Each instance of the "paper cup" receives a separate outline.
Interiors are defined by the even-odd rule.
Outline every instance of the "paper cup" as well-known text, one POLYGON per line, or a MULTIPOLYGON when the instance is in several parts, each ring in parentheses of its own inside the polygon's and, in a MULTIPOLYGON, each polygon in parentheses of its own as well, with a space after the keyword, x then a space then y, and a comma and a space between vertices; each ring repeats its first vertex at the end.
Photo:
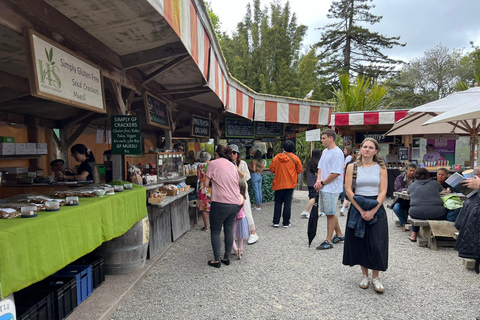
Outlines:
POLYGON ((463 176, 468 179, 469 178, 473 178, 475 177, 474 170, 472 169, 468 169, 470 170, 466 170, 462 172, 463 176))

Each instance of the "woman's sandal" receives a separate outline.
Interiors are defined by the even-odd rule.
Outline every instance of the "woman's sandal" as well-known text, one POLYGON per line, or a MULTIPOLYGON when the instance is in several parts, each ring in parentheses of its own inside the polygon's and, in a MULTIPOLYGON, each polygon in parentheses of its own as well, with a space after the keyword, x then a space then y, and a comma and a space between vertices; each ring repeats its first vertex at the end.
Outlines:
POLYGON ((237 250, 237 255, 239 260, 241 260, 243 256, 243 251, 237 250))
POLYGON ((408 239, 412 242, 417 242, 417 239, 413 239, 409 237, 408 239))

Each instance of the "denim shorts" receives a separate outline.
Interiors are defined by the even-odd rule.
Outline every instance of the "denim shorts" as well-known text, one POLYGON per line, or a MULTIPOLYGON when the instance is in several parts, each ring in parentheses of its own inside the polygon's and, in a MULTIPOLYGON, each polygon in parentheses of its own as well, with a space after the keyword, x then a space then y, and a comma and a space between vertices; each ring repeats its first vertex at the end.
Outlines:
POLYGON ((317 192, 314 187, 312 187, 308 186, 308 191, 309 191, 308 195, 309 199, 314 199, 316 197, 317 193, 317 192))
POLYGON ((331 193, 319 191, 319 201, 320 211, 325 213, 325 215, 335 215, 336 211, 336 205, 338 200, 339 194, 340 193, 331 193))

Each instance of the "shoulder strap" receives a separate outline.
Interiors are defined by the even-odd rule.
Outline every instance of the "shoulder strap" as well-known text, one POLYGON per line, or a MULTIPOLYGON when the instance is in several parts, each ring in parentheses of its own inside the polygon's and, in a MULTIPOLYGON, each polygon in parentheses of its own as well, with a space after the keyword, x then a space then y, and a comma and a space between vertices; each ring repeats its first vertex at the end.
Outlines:
POLYGON ((294 159, 286 152, 284 153, 293 161, 295 165, 295 169, 297 169, 297 165, 294 159))
POLYGON ((357 165, 355 161, 353 164, 354 165, 353 169, 352 182, 352 190, 354 191, 356 186, 357 170, 357 165))

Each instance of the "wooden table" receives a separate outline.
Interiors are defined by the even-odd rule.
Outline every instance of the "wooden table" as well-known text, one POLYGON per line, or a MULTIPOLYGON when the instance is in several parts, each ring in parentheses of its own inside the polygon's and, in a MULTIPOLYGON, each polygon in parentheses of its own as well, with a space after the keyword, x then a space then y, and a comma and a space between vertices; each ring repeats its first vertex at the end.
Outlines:
MULTIPOLYGON (((400 192, 396 192, 398 191, 394 192, 394 197, 398 197, 398 198, 410 201, 411 199, 409 194, 408 193, 400 192)), ((459 196, 459 197, 462 201, 466 201, 468 199, 465 195, 457 193, 454 193, 455 194, 459 196)), ((441 196, 442 197, 453 193, 449 193, 450 194, 440 194, 441 196)))

